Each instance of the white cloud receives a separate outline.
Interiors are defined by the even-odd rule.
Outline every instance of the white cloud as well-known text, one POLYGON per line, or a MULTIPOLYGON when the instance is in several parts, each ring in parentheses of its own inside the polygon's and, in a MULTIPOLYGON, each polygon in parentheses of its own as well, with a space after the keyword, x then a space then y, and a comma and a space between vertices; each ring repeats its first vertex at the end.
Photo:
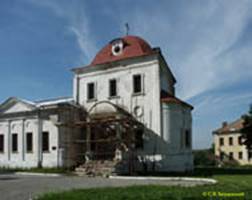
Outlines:
MULTIPOLYGON (((232 93, 227 93, 223 94, 209 94, 201 98, 194 110, 194 118, 203 118, 207 115, 217 115, 224 112, 225 110, 229 110, 233 107, 235 106, 244 105, 244 104, 248 106, 252 101, 252 94, 250 93, 238 93, 235 95, 232 93)), ((244 114, 246 111, 245 109, 244 114)))
POLYGON ((124 21, 128 20, 132 26, 133 32, 145 37, 153 43, 161 46, 166 56, 173 59, 167 59, 176 75, 178 80, 178 95, 185 99, 189 99, 216 88, 222 88, 246 78, 252 77, 252 70, 248 71, 248 63, 252 63, 252 57, 249 55, 252 49, 249 45, 239 47, 232 49, 240 40, 245 29, 252 18, 252 2, 247 0, 239 1, 204 1, 204 4, 198 2, 195 4, 191 1, 180 7, 175 7, 176 10, 169 10, 170 3, 166 5, 162 4, 151 7, 145 7, 141 10, 136 10, 134 14, 131 13, 122 20, 124 21))
POLYGON ((57 1, 45 0, 41 1, 33 0, 27 0, 37 6, 43 6, 50 9, 56 15, 61 18, 63 18, 66 22, 67 26, 66 27, 66 31, 68 31, 75 35, 76 41, 76 42, 81 52, 81 54, 78 61, 78 64, 88 63, 84 61, 85 57, 87 61, 90 61, 93 57, 97 51, 97 48, 95 40, 92 35, 89 18, 88 17, 86 13, 85 6, 83 3, 85 1, 79 2, 73 2, 69 3, 68 1, 60 0, 62 1, 57 1))

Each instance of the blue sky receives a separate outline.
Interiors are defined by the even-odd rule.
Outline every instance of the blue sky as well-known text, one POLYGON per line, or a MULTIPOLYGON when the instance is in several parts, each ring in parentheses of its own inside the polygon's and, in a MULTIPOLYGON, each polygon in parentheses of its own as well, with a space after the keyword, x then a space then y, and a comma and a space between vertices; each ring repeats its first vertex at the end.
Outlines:
POLYGON ((135 1, 131 0, 90 1, 86 0, 2 0, 0 6, 0 72, 1 76, 0 85, 0 102, 11 96, 16 96, 32 100, 63 96, 72 96, 72 74, 69 69, 90 63, 97 51, 109 41, 125 34, 124 23, 128 22, 130 26, 130 34, 141 36, 153 46, 160 46, 165 57, 177 79, 177 96, 191 103, 195 108, 193 112, 194 122, 193 129, 193 148, 203 148, 211 146, 212 138, 211 131, 219 126, 223 120, 231 121, 239 117, 248 110, 249 105, 252 101, 252 0, 210 0, 206 1, 196 0, 189 1, 183 0, 156 1, 146 0, 135 1))

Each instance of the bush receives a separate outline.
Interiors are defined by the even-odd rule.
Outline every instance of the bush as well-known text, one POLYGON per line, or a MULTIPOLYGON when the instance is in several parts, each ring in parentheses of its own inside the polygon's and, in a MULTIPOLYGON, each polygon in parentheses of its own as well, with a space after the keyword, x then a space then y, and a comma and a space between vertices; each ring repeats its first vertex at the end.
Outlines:
POLYGON ((193 151, 194 161, 194 165, 197 166, 214 166, 216 165, 215 156, 212 149, 205 149, 201 150, 195 150, 193 151))

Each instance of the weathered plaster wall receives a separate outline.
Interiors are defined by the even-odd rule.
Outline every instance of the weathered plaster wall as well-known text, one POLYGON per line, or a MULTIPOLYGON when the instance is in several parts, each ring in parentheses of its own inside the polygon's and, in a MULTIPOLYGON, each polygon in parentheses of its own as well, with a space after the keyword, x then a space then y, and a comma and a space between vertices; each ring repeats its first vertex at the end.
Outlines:
MULTIPOLYGON (((143 116, 139 118, 139 121, 146 125, 147 128, 153 130, 156 134, 160 134, 160 91, 159 78, 159 68, 157 59, 152 61, 145 62, 134 64, 132 63, 126 66, 122 66, 105 70, 92 72, 78 75, 75 76, 75 83, 79 77, 79 87, 74 87, 75 89, 79 88, 79 100, 80 104, 84 106, 88 111, 97 101, 109 101, 124 108, 125 110, 134 115, 134 108, 139 105, 143 110, 143 116), (144 90, 143 94, 139 95, 133 95, 133 75, 142 73, 144 80, 144 90), (96 85, 97 97, 95 101, 87 101, 87 84, 93 81, 96 85), (118 98, 109 98, 109 80, 115 78, 116 78, 118 82, 118 98)), ((74 96, 76 97, 77 92, 75 90, 74 96)))
POLYGON ((192 119, 191 112, 190 108, 177 104, 172 104, 162 103, 162 138, 164 142, 160 146, 162 154, 165 156, 164 163, 165 168, 173 169, 181 169, 179 171, 184 169, 189 170, 193 170, 192 142, 192 119), (190 147, 186 147, 185 142, 185 133, 186 129, 190 131, 190 147))
POLYGON ((245 145, 240 145, 238 142, 238 138, 242 135, 239 133, 231 133, 227 134, 218 134, 220 135, 214 134, 215 156, 219 157, 221 152, 224 152, 226 156, 226 160, 228 160, 228 156, 230 152, 233 152, 233 157, 236 162, 242 165, 251 164, 252 164, 252 159, 248 159, 248 152, 245 145), (224 140, 224 145, 222 146, 220 146, 220 141, 219 143, 220 138, 223 138, 224 140), (233 145, 229 145, 229 137, 232 137, 233 139, 233 145), (243 158, 241 159, 239 159, 239 152, 242 152, 243 156, 243 158))

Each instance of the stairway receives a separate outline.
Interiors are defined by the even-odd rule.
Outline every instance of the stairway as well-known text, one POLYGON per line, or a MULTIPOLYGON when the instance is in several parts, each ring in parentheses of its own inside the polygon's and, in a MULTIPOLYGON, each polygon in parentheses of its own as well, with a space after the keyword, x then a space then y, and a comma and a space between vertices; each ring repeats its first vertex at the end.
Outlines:
POLYGON ((118 163, 117 161, 103 160, 90 160, 76 168, 74 173, 80 176, 89 176, 93 177, 96 176, 100 176, 107 177, 115 172, 115 169, 118 163))

